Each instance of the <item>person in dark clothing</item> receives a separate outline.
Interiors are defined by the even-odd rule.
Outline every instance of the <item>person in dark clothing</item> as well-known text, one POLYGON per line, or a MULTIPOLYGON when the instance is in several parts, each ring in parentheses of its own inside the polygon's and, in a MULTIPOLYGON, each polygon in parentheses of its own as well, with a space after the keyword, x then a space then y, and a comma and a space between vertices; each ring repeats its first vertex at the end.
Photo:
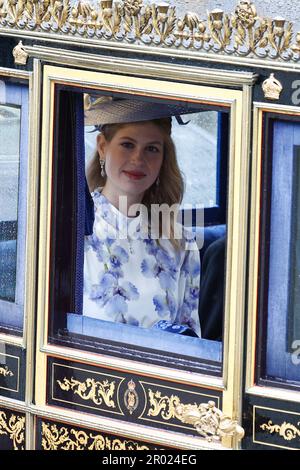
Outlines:
POLYGON ((211 243, 205 252, 203 257, 200 290, 199 313, 202 336, 202 338, 220 341, 222 341, 223 325, 223 314, 224 288, 225 282, 224 278, 225 270, 225 251, 226 237, 224 236, 211 243))

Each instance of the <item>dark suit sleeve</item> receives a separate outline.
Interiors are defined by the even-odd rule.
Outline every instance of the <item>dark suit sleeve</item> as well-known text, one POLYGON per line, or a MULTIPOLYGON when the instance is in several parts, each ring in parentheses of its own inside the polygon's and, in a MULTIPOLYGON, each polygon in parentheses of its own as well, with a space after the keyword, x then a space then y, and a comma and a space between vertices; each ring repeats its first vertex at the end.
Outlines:
POLYGON ((207 249, 203 258, 200 291, 199 310, 202 338, 222 341, 223 321, 224 279, 225 255, 225 237, 222 237, 211 244, 207 249))

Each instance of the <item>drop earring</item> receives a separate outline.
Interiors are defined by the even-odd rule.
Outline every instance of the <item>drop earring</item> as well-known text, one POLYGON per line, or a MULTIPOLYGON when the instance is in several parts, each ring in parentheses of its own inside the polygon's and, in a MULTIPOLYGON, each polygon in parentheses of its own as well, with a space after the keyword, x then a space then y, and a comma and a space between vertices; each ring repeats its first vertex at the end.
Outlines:
POLYGON ((101 176, 104 177, 105 175, 105 170, 104 168, 105 164, 105 160, 101 159, 100 160, 101 172, 101 176))
POLYGON ((156 186, 158 187, 160 183, 160 180, 158 175, 156 182, 156 186))

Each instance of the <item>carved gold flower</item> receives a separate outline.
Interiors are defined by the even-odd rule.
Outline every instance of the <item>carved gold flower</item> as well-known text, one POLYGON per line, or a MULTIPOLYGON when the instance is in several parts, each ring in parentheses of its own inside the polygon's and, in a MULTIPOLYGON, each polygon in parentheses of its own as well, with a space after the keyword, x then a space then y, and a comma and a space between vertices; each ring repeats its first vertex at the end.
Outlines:
POLYGON ((242 0, 238 5, 236 8, 235 13, 237 21, 241 23, 243 27, 248 28, 254 25, 257 17, 257 12, 255 7, 253 3, 249 0, 242 0))
POLYGON ((124 5, 126 13, 130 15, 131 16, 137 16, 139 13, 143 5, 143 0, 125 0, 124 5))

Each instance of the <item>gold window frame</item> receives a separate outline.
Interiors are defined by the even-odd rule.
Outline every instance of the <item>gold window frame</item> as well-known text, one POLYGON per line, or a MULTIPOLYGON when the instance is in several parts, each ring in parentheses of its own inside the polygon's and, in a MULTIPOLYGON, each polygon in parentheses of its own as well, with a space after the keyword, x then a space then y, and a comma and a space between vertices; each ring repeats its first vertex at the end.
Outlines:
MULTIPOLYGON (((25 349, 27 342, 26 337, 30 336, 31 314, 34 310, 34 303, 32 303, 32 274, 35 268, 33 264, 33 252, 35 244, 32 229, 35 225, 35 206, 34 202, 35 198, 35 187, 29 184, 27 190, 26 213, 26 229, 25 270, 24 305, 23 328, 23 332, 22 336, 16 336, 11 333, 4 333, 0 332, 0 342, 19 346, 25 349)), ((28 155, 34 154, 34 150, 31 138, 35 124, 30 112, 32 100, 32 93, 33 77, 31 72, 21 71, 0 67, 0 79, 13 79, 17 81, 27 82, 28 90, 28 113, 29 117, 28 138, 28 155)), ((28 158, 28 182, 33 175, 36 177, 35 169, 36 161, 28 158)), ((29 338, 28 345, 31 344, 29 338)))
POLYGON ((281 115, 290 115, 300 117, 300 109, 296 106, 291 106, 254 102, 253 107, 253 151, 252 170, 250 219, 249 240, 249 260, 247 314, 247 342, 246 371, 245 392, 253 395, 300 403, 300 396, 299 392, 286 389, 262 385, 257 385, 255 381, 255 358, 256 354, 258 299, 259 248, 260 236, 261 193, 261 188, 262 180, 261 176, 262 170, 263 146, 263 120, 264 114, 269 112, 278 114, 279 119, 281 115))
MULTIPOLYGON (((86 361, 94 365, 107 365, 108 358, 110 367, 178 381, 183 383, 200 385, 223 392, 223 412, 235 418, 240 416, 240 394, 242 379, 243 336, 246 264, 247 210, 249 170, 249 156, 252 86, 255 80, 255 75, 251 73, 234 72, 230 74, 214 71, 212 76, 203 69, 185 66, 181 68, 156 64, 156 71, 151 70, 151 76, 155 75, 156 79, 142 78, 136 75, 147 75, 141 67, 135 76, 131 76, 133 62, 137 70, 138 61, 124 60, 118 76, 113 66, 111 73, 82 70, 45 65, 43 69, 43 104, 42 129, 39 251, 38 270, 37 337, 36 369, 40 379, 36 391, 36 407, 45 407, 46 391, 46 368, 47 356, 61 357, 75 360, 86 361), (171 99, 181 99, 231 107, 230 132, 230 149, 227 259, 224 336, 223 343, 223 377, 215 377, 162 367, 109 356, 100 355, 53 345, 47 343, 49 276, 51 192, 52 140, 48 137, 53 135, 54 88, 57 83, 89 88, 99 88, 171 99), (223 88, 200 85, 199 83, 217 84, 223 88), (172 82, 165 80, 168 66, 172 82), (129 69, 126 75, 126 65, 129 69)), ((101 57, 98 58, 95 69, 101 69, 101 57)), ((36 67, 40 67, 39 59, 35 59, 36 67)), ((44 47, 39 56, 47 53, 44 47)))
MULTIPOLYGON (((39 153, 38 143, 39 127, 39 114, 38 105, 40 92, 37 79, 34 73, 21 70, 17 70, 4 67, 0 67, 0 78, 19 80, 27 83, 29 92, 28 97, 28 113, 29 117, 28 132, 28 169, 28 179, 31 183, 27 186, 26 215, 25 267, 24 306, 24 314, 23 333, 21 337, 10 334, 0 333, 0 343, 7 345, 11 345, 26 349, 26 369, 25 402, 0 396, 0 405, 10 407, 19 412, 24 412, 26 415, 23 428, 26 429, 26 448, 31 448, 33 440, 33 429, 31 425, 32 419, 29 409, 32 402, 34 374, 35 334, 36 281, 37 237, 38 211, 38 187, 39 153)), ((19 373, 19 359, 18 361, 18 375, 19 373)))

